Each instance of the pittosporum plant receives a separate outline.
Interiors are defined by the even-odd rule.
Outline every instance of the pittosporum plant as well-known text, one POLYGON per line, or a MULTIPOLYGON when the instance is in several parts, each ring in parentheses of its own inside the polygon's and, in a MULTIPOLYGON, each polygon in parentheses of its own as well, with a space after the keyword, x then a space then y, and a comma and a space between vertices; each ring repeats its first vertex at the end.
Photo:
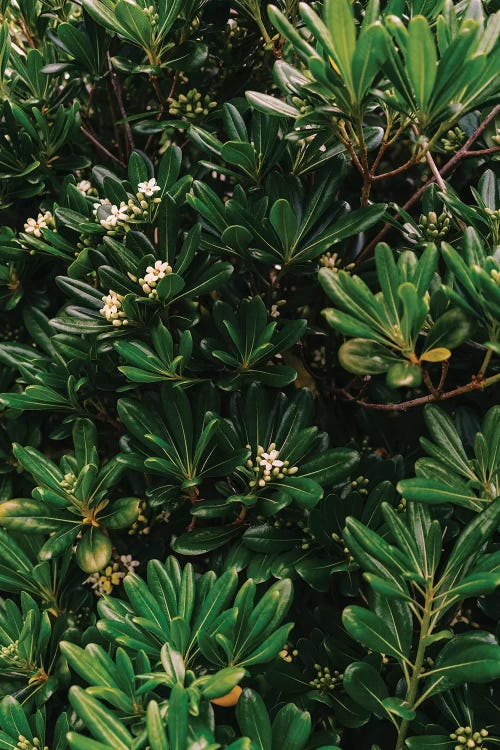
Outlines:
POLYGON ((500 604, 500 423, 496 398, 500 375, 500 192, 497 169, 500 152, 500 12, 491 0, 306 0, 82 0, 0 0, 0 750, 490 750, 500 744, 500 604))

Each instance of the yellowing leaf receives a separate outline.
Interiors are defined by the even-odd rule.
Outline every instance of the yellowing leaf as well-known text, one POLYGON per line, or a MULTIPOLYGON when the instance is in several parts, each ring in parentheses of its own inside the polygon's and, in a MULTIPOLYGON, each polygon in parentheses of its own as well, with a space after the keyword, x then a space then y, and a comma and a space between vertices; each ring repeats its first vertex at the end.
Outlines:
POLYGON ((451 351, 444 347, 440 347, 431 349, 423 353, 420 358, 420 361, 430 362, 434 363, 439 362, 443 362, 451 357, 451 351))

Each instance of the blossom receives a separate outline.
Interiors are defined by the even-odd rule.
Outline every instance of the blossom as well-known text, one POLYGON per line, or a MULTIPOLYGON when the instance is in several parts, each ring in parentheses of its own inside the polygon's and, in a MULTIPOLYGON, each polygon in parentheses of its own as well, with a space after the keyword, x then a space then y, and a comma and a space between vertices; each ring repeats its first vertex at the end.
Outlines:
POLYGON ((249 487, 263 487, 269 482, 283 479, 285 475, 290 475, 294 474, 298 471, 298 467, 289 467, 289 462, 285 460, 280 459, 280 452, 276 447, 276 443, 271 443, 266 451, 262 446, 258 446, 257 451, 257 456, 255 461, 249 459, 246 464, 248 468, 252 470, 255 476, 249 483, 249 487))
POLYGON ((118 586, 126 575, 126 572, 120 570, 119 564, 117 562, 110 564, 102 571, 98 571, 92 574, 86 579, 85 583, 89 583, 98 596, 102 596, 104 594, 110 594, 115 586, 118 586))
POLYGON ((109 294, 101 298, 104 304, 99 313, 115 326, 127 325, 128 321, 125 316, 125 313, 122 309, 122 296, 117 294, 110 290, 109 294))
POLYGON ((122 201, 119 206, 115 205, 110 206, 109 214, 104 219, 100 219, 101 225, 107 229, 115 228, 119 224, 124 224, 128 222, 129 216, 127 210, 127 205, 122 201))
POLYGON ((47 211, 43 214, 39 213, 36 220, 33 218, 28 218, 24 225, 25 232, 29 234, 32 233, 35 237, 40 238, 42 234, 41 230, 45 228, 52 228, 55 226, 54 217, 50 211, 47 211))
POLYGON ((82 180, 77 183, 77 188, 81 193, 85 195, 92 189, 92 185, 90 181, 88 180, 82 180))
POLYGON ((158 282, 167 275, 172 274, 172 269, 168 262, 163 262, 159 260, 156 261, 154 266, 148 266, 146 269, 146 273, 144 277, 139 279, 139 283, 145 293, 152 297, 156 297, 156 292, 155 288, 158 282))
POLYGON ((121 555, 119 559, 121 564, 126 570, 126 571, 131 573, 135 571, 133 570, 140 565, 139 561, 133 559, 131 554, 126 555, 121 555))
POLYGON ((153 197, 155 193, 161 190, 155 178, 152 178, 147 181, 139 183, 138 186, 138 195, 139 200, 143 196, 149 197, 153 197))

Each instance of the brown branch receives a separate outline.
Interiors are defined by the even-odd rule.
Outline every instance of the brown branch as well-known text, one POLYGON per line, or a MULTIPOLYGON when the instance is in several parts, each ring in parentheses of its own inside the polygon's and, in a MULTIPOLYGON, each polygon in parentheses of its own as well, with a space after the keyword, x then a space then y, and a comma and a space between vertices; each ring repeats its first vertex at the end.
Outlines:
POLYGON ((125 163, 113 154, 102 144, 98 140, 85 126, 81 125, 80 128, 81 131, 103 155, 117 163, 124 168, 126 167, 125 163))
POLYGON ((383 411, 404 411, 422 405, 433 402, 437 402, 450 399, 463 394, 476 390, 482 390, 500 381, 500 373, 485 379, 474 376, 470 382, 445 393, 430 394, 410 400, 398 403, 381 404, 362 401, 356 399, 353 395, 342 389, 339 392, 346 397, 348 401, 353 401, 358 405, 364 408, 383 411))
MULTIPOLYGON (((479 137, 500 112, 500 105, 496 105, 465 143, 457 152, 440 170, 441 177, 443 177, 451 171, 465 158, 469 158, 477 154, 481 155, 481 152, 470 152, 469 148, 479 137)), ((361 253, 356 260, 357 265, 370 255, 376 246, 385 236, 392 227, 392 223, 385 223, 381 230, 376 236, 365 248, 361 253)), ((418 201, 429 185, 437 181, 434 173, 413 195, 403 206, 402 210, 408 210, 414 203, 418 201)), ((396 212, 395 219, 399 218, 400 214, 396 212)), ((490 148, 484 151, 491 152, 490 148)))
POLYGON ((128 148, 128 157, 131 151, 135 149, 135 145, 134 140, 126 111, 124 106, 120 82, 112 65, 110 54, 107 52, 108 68, 115 97, 123 120, 124 120, 123 124, 128 148))

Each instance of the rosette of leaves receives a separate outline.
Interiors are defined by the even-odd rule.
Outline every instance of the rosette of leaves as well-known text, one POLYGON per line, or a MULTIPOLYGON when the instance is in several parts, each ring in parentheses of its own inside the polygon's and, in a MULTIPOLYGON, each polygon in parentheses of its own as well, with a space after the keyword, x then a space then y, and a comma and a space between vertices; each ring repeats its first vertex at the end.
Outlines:
POLYGON ((453 280, 443 286, 444 292, 453 304, 458 306, 479 328, 479 339, 489 350, 481 369, 481 375, 484 375, 492 353, 500 354, 500 335, 498 322, 500 318, 500 264, 495 254, 489 254, 486 246, 476 231, 468 226, 463 235, 460 252, 447 242, 442 244, 441 252, 448 268, 452 275, 453 280))
POLYGON ((456 609, 464 599, 493 592, 500 582, 495 553, 488 552, 487 543, 497 529, 500 518, 500 500, 496 500, 468 523, 441 564, 443 530, 438 520, 432 520, 425 505, 409 503, 406 518, 400 517, 384 502, 381 507, 391 534, 385 539, 355 519, 348 517, 343 535, 350 552, 363 570, 370 589, 367 608, 352 604, 343 610, 342 623, 349 635, 371 651, 385 656, 389 661, 389 671, 402 680, 403 689, 395 696, 389 687, 393 678, 386 680, 369 659, 352 662, 344 672, 343 687, 360 706, 375 716, 390 721, 397 732, 396 748, 403 748, 417 711, 438 695, 466 683, 489 683, 500 677, 500 648, 494 634, 474 629, 456 634, 449 624, 456 609))
POLYGON ((53 255, 70 263, 67 276, 58 277, 58 284, 70 302, 52 322, 56 329, 65 333, 114 335, 145 328, 159 316, 166 315, 172 327, 186 328, 194 323, 197 316, 192 301, 226 282, 234 268, 229 262, 213 261, 208 255, 193 262, 198 249, 200 228, 196 225, 186 234, 178 249, 179 207, 183 202, 191 180, 189 176, 180 177, 181 151, 172 145, 163 156, 155 178, 152 162, 142 153, 134 152, 129 160, 127 181, 123 181, 104 168, 95 168, 93 173, 96 184, 104 196, 94 210, 95 198, 84 196, 70 181, 66 187, 66 205, 56 208, 57 230, 42 229, 42 239, 21 232, 19 239, 20 244, 38 253, 53 255), (98 286, 82 279, 97 274, 98 286), (75 242, 73 233, 78 233, 80 240, 75 242), (107 309, 114 304, 116 309, 107 309))
MULTIPOLYGON (((7 341, 0 344, 0 362, 19 373, 15 387, 0 396, 5 406, 17 410, 61 412, 68 411, 77 415, 86 414, 91 417, 106 418, 104 403, 120 384, 121 379, 117 372, 113 377, 117 360, 108 352, 102 353, 101 366, 97 368, 91 358, 92 343, 80 336, 56 332, 44 313, 36 307, 26 307, 23 311, 23 319, 36 347, 16 342, 7 341), (98 401, 92 399, 97 390, 101 397, 98 401)), ((71 434, 70 424, 60 425, 59 437, 71 434)), ((31 445, 36 441, 30 439, 31 445)))
POLYGON ((191 389, 188 396, 184 391, 172 384, 165 384, 156 398, 152 397, 146 402, 125 398, 118 400, 118 415, 132 438, 126 437, 122 442, 125 453, 125 461, 129 467, 141 472, 145 470, 161 477, 161 483, 147 489, 147 494, 152 505, 164 504, 173 507, 187 501, 194 502, 198 497, 204 482, 230 474, 248 458, 248 450, 242 446, 232 425, 219 417, 216 412, 218 401, 213 386, 203 385, 196 389, 191 389))
POLYGON ((88 695, 78 688, 73 688, 70 693, 70 699, 73 707, 97 742, 87 739, 81 734, 70 732, 68 738, 71 750, 138 750, 146 741, 152 750, 195 750, 201 740, 206 748, 233 750, 253 750, 258 747, 264 750, 281 750, 283 741, 290 750, 304 750, 309 742, 323 741, 320 750, 339 750, 336 745, 323 743, 331 738, 314 732, 310 715, 290 703, 281 707, 272 721, 261 697, 252 689, 245 689, 240 697, 236 711, 238 724, 244 736, 236 737, 236 732, 228 726, 221 727, 224 740, 217 742, 218 729, 212 709, 202 711, 199 717, 193 717, 188 710, 188 692, 178 683, 172 690, 168 705, 162 705, 153 699, 148 703, 145 718, 146 730, 135 736, 122 721, 112 716, 107 720, 108 715, 101 702, 88 695))
POLYGON ((285 153, 287 144, 283 137, 279 120, 257 111, 253 111, 250 127, 247 126, 243 117, 238 108, 229 101, 222 106, 222 118, 225 130, 229 137, 229 141, 223 142, 209 131, 197 126, 190 126, 188 133, 190 139, 203 151, 222 160, 224 165, 205 160, 199 162, 205 167, 218 173, 232 177, 240 181, 243 175, 243 180, 251 185, 260 186, 270 171, 274 169, 285 153))
POLYGON ((199 39, 186 40, 194 12, 191 3, 181 0, 175 0, 167 6, 156 1, 149 5, 145 2, 127 2, 123 0, 116 2, 105 2, 101 0, 85 0, 84 8, 93 19, 113 34, 117 34, 123 41, 141 49, 145 59, 139 63, 134 60, 134 56, 113 58, 113 63, 117 69, 128 73, 161 76, 166 69, 188 71, 199 68, 207 60, 208 46, 199 39), (180 40, 176 42, 176 31, 180 31, 180 40))
MULTIPOLYGON (((226 667, 240 667, 238 678, 228 690, 244 676, 241 670, 272 661, 277 655, 292 628, 292 623, 282 624, 293 598, 291 581, 287 579, 278 582, 257 598, 256 584, 249 578, 238 590, 238 577, 235 569, 229 569, 218 578, 211 570, 197 579, 192 565, 188 563, 182 569, 175 558, 171 557, 163 564, 156 560, 148 562, 146 582, 135 574, 126 575, 123 584, 127 602, 106 596, 97 604, 100 618, 96 626, 104 637, 133 652, 143 650, 152 660, 154 666, 160 659, 162 647, 167 644, 180 655, 186 671, 182 679, 191 682, 193 672, 197 675, 226 667)), ((161 661, 169 660, 168 648, 161 661)))
MULTIPOLYGON (((12 748, 27 750, 43 750, 47 747, 45 743, 48 725, 44 707, 27 717, 22 705, 14 696, 5 696, 0 703, 0 749, 5 750, 12 750, 12 748)), ((51 746, 52 750, 66 750, 67 746, 66 735, 69 730, 69 724, 67 714, 62 712, 56 722, 53 731, 51 746)))
POLYGON ((398 489, 407 500, 436 504, 451 504, 463 507, 475 512, 480 512, 491 504, 500 493, 500 406, 494 406, 485 415, 482 426, 482 430, 477 432, 474 439, 473 457, 468 456, 461 437, 451 418, 441 409, 434 405, 427 405, 424 411, 425 422, 431 438, 421 437, 419 441, 427 456, 418 459, 415 464, 416 477, 402 480, 398 485, 398 489))
POLYGON ((59 614, 71 608, 78 609, 86 595, 75 589, 75 580, 70 570, 71 550, 67 550, 58 560, 39 561, 39 553, 45 541, 44 537, 32 534, 28 536, 16 534, 16 539, 4 529, 0 529, 0 582, 3 591, 15 594, 23 590, 39 601, 54 614, 59 614))
POLYGON ((390 248, 384 243, 378 243, 375 254, 378 283, 381 291, 375 295, 359 276, 352 276, 346 271, 335 272, 325 267, 319 271, 319 281, 336 307, 324 309, 323 314, 329 325, 349 338, 340 348, 338 354, 340 362, 345 369, 356 374, 371 375, 386 374, 386 383, 392 387, 418 387, 423 380, 423 364, 447 361, 451 356, 451 350, 463 343, 471 334, 472 328, 469 318, 458 308, 447 309, 434 321, 428 320, 431 303, 428 290, 437 267, 438 255, 435 245, 429 244, 418 260, 413 252, 407 250, 401 254, 397 263, 390 248), (421 344, 420 338, 424 328, 426 334, 421 344))
POLYGON ((294 531, 255 526, 258 517, 273 518, 284 508, 292 504, 298 509, 309 510, 318 504, 324 493, 324 487, 344 482, 357 464, 360 455, 352 448, 328 448, 328 436, 311 425, 314 415, 314 401, 309 389, 300 389, 289 399, 283 394, 276 395, 254 383, 246 392, 244 397, 239 394, 233 396, 229 420, 225 421, 226 429, 234 435, 233 443, 247 446, 246 460, 236 465, 226 483, 218 482, 216 489, 221 497, 200 500, 191 507, 192 516, 199 520, 225 519, 227 525, 196 528, 181 535, 174 543, 175 550, 184 554, 201 554, 217 548, 245 532, 243 538, 244 543, 255 552, 272 551, 275 537, 274 552, 287 549, 303 536, 298 528, 294 531))
POLYGON ((294 368, 275 361, 276 355, 281 355, 298 342, 304 334, 307 326, 306 320, 292 320, 279 327, 277 321, 269 321, 266 307, 261 297, 256 296, 248 300, 243 300, 235 312, 226 302, 216 301, 212 310, 212 315, 218 336, 203 339, 200 344, 201 350, 210 358, 218 360, 224 367, 218 385, 225 390, 234 390, 252 382, 256 382, 276 387, 288 385, 296 379, 297 374, 294 368))
POLYGON ((53 626, 48 611, 40 609, 32 598, 25 591, 20 593, 20 607, 11 599, 4 599, 0 606, 0 669, 10 682, 10 694, 24 703, 28 699, 33 698, 37 706, 41 706, 55 693, 58 688, 67 686, 69 675, 65 664, 58 654, 58 642, 65 627, 64 618, 53 626))
POLYGON ((72 430, 74 453, 63 456, 58 466, 40 452, 30 447, 14 446, 14 454, 20 465, 31 474, 37 484, 32 493, 32 499, 24 498, 3 501, 0 505, 0 518, 2 526, 10 530, 28 533, 51 534, 38 553, 41 560, 48 560, 61 555, 76 543, 76 561, 83 571, 90 573, 100 570, 109 562, 112 552, 112 543, 109 533, 118 530, 127 529, 136 521, 139 514, 139 499, 130 497, 110 498, 109 493, 124 471, 125 465, 118 455, 100 467, 99 457, 97 451, 97 432, 94 424, 88 419, 77 419, 72 430))
MULTIPOLYGON (((307 3, 299 3, 300 15, 317 46, 311 44, 277 7, 271 5, 268 10, 271 21, 292 46, 304 67, 298 71, 286 64, 279 64, 276 76, 285 93, 292 96, 290 105, 258 92, 250 92, 250 102, 264 110, 295 117, 297 126, 301 126, 301 99, 308 98, 319 110, 318 114, 341 113, 361 126, 365 108, 376 99, 386 105, 391 114, 399 113, 413 120, 421 133, 441 134, 466 113, 492 100, 498 88, 495 72, 495 22, 491 17, 486 24, 482 18, 472 20, 466 13, 459 19, 455 8, 438 16, 437 33, 425 14, 413 15, 407 25, 400 16, 380 12, 378 7, 372 6, 364 15, 358 31, 352 6, 347 0, 328 0, 324 5, 323 20, 307 3), (390 91, 383 85, 373 88, 381 73, 392 83, 390 91), (462 64, 466 61, 475 67, 473 76, 462 64)), ((302 119, 308 124, 318 121, 307 110, 302 119)), ((357 132, 358 146, 363 146, 362 126, 357 132)))
POLYGON ((368 229, 381 219, 385 212, 385 204, 376 204, 352 211, 345 202, 335 200, 336 194, 345 177, 345 162, 340 158, 334 169, 327 168, 318 181, 310 196, 299 180, 285 187, 277 177, 271 200, 266 196, 247 194, 241 185, 236 186, 230 199, 224 202, 211 187, 198 180, 194 181, 192 194, 187 196, 188 203, 201 215, 205 231, 201 244, 210 252, 226 255, 228 249, 234 254, 248 260, 271 266, 274 271, 278 270, 280 281, 288 271, 296 274, 313 269, 310 262, 329 250, 333 245, 368 229))

